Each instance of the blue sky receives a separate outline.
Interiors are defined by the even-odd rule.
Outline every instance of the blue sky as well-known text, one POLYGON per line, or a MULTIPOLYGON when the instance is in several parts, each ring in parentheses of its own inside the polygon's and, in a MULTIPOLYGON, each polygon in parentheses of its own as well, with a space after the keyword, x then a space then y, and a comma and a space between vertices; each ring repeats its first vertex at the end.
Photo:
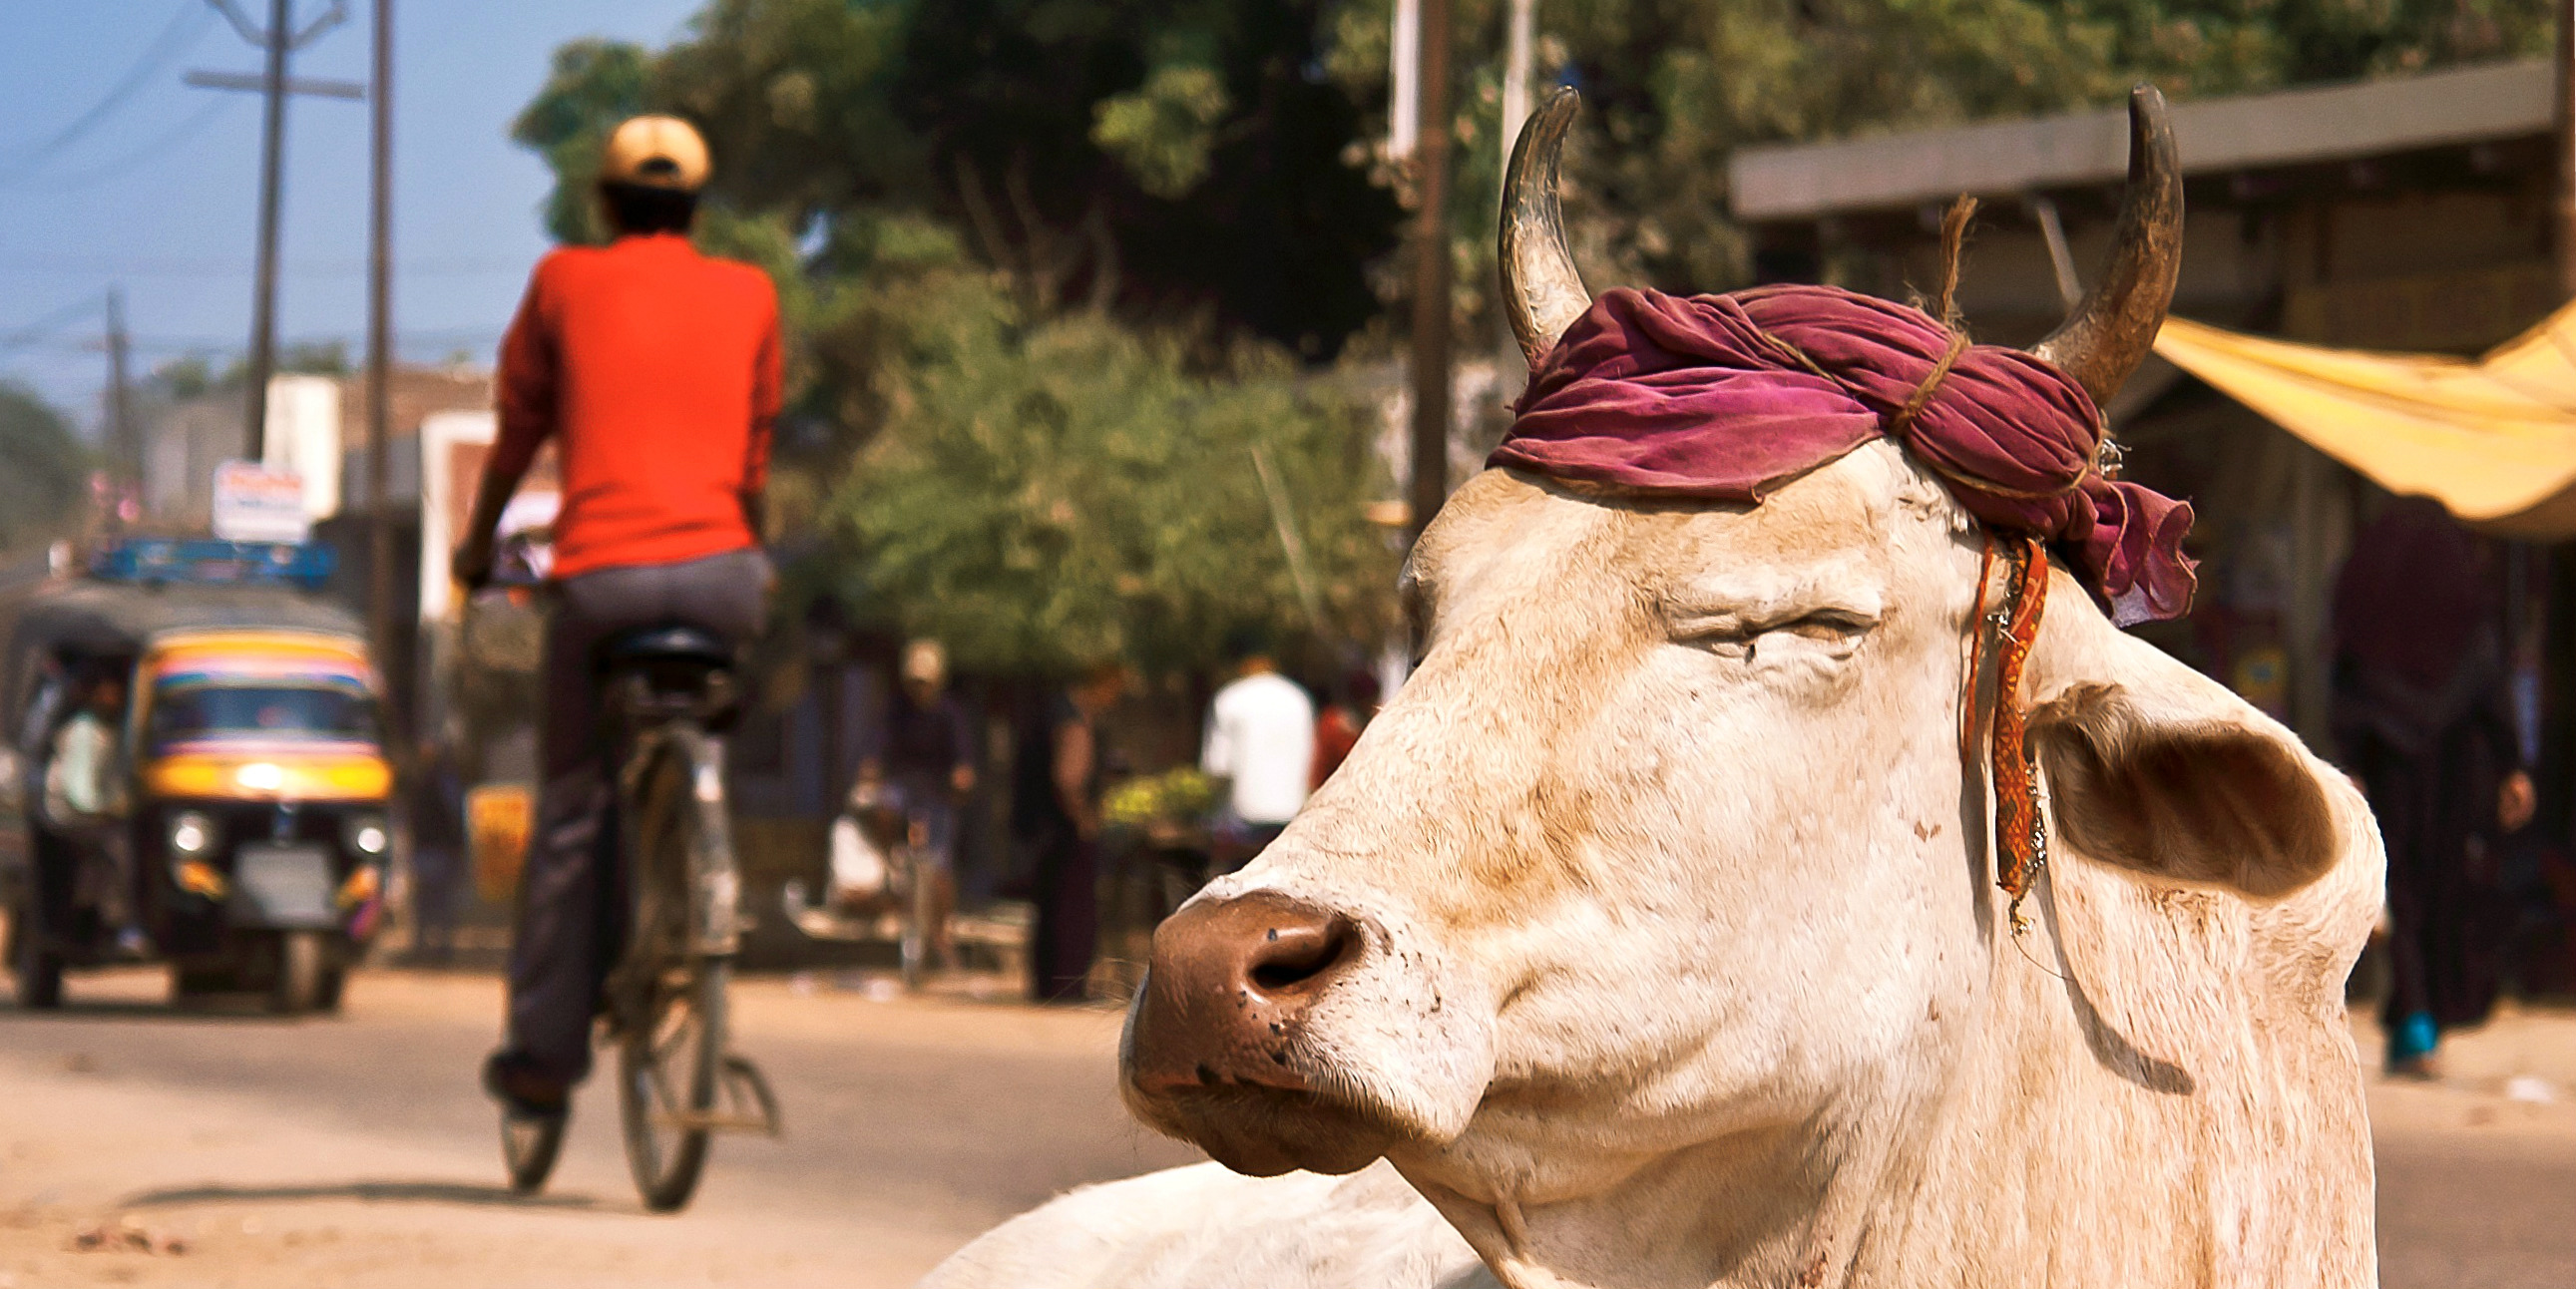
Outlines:
MULTIPOLYGON (((259 95, 183 86, 186 69, 257 73, 261 59, 204 0, 0 0, 11 38, 0 44, 0 378, 24 381, 87 428, 96 421, 105 380, 102 300, 110 285, 122 285, 139 370, 194 349, 225 358, 246 348, 257 210, 259 95)), ((535 214, 549 181, 542 164, 506 138, 508 123, 541 83, 552 51, 565 40, 598 35, 658 45, 680 34, 700 0, 395 0, 396 318, 402 356, 433 361, 461 349, 487 362, 531 264, 548 246, 535 214)), ((368 111, 362 103, 300 97, 289 107, 280 333, 285 340, 345 339, 358 356, 364 340, 368 111)), ((349 21, 295 56, 296 74, 363 81, 369 72, 372 0, 347 0, 349 21)), ((300 20, 323 15, 331 0, 293 0, 300 20)), ((235 0, 259 19, 267 0, 235 0)))

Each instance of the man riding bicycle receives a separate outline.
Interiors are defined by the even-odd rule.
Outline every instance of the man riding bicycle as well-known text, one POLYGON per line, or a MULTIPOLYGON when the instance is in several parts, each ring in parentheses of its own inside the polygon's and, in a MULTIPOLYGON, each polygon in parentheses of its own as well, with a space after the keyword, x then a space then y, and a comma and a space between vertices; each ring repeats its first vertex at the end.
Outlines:
POLYGON ((543 656, 542 778, 510 959, 507 1040, 484 1067, 485 1086, 516 1114, 559 1114, 590 1065, 590 1029, 623 905, 615 871, 614 782, 600 725, 595 653, 608 638, 635 628, 686 623, 740 644, 760 633, 773 574, 758 542, 772 423, 780 407, 782 362, 777 296, 767 276, 749 265, 702 256, 687 239, 710 159, 699 133, 678 118, 644 115, 622 123, 606 144, 598 193, 616 238, 608 247, 562 247, 540 261, 502 347, 498 378, 499 430, 452 573, 470 589, 489 581, 501 512, 546 440, 556 441, 564 502, 554 526, 553 605, 543 656))

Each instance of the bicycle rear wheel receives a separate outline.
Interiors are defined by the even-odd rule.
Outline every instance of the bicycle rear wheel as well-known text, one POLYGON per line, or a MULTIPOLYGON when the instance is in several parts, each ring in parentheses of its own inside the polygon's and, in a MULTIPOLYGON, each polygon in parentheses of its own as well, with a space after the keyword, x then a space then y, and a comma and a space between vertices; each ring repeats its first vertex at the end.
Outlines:
POLYGON ((631 1173, 648 1210, 675 1211, 690 1200, 704 1167, 720 1085, 726 1030, 727 961, 698 953, 693 943, 696 857, 701 848, 722 844, 721 793, 702 799, 695 790, 706 748, 684 735, 664 743, 634 787, 629 838, 635 919, 617 983, 619 1107, 631 1173))

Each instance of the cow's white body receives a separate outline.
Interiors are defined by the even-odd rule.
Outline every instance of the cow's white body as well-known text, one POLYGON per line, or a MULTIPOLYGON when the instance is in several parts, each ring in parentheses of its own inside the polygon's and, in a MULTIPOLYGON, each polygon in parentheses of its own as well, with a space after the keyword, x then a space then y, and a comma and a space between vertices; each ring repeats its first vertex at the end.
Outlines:
POLYGON ((1220 902, 1263 890, 1348 913, 1367 942, 1279 1053, 1317 1093, 1273 1094, 1229 1080, 1183 1095, 1128 1088, 1140 1116, 1247 1168, 1352 1167, 1383 1155, 1428 1205, 1393 1192, 1382 1164, 1342 1183, 1300 1175, 1259 1182, 1188 1169, 1079 1193, 998 1230, 932 1278, 937 1289, 1317 1289, 1474 1284, 1467 1248, 1509 1289, 1706 1289, 1710 1286, 2362 1286, 2375 1282, 2371 1164, 2358 1058, 2342 1018, 2341 984, 2379 906, 2382 863, 2375 828, 2351 784, 2237 696, 2113 627, 2072 578, 2057 576, 2023 696, 2049 783, 2053 859, 2017 935, 1993 879, 1988 788, 1960 752, 1962 645, 1975 610, 1982 539, 1934 479, 1881 442, 1803 477, 1754 508, 1635 505, 1496 471, 1462 488, 1415 554, 1432 625, 1426 661, 1334 778, 1264 858, 1197 897, 1220 902))
POLYGON ((1495 1289, 1495 1282, 1463 1239, 1387 1165, 1383 1163, 1344 1178, 1297 1173, 1275 1178, 1249 1178, 1209 1163, 1078 1189, 993 1230, 964 1249, 923 1282, 922 1289, 1202 1289, 1220 1284, 1285 1289, 1328 1286, 1368 1286, 1372 1289, 1495 1289))

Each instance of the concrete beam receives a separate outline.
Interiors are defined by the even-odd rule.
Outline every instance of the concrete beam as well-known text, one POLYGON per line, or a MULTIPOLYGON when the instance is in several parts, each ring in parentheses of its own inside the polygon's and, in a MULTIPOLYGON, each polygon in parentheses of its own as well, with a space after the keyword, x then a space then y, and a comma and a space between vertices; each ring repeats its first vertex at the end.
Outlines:
MULTIPOLYGON (((1892 134, 1815 144, 1739 148, 1729 163, 1733 211, 1743 221, 1784 221, 1944 202, 1959 194, 1993 195, 2117 183, 2127 174, 2125 112, 2108 109, 2034 119, 1892 134)), ((2185 173, 2201 174, 2363 158, 2426 148, 2549 134, 2552 127, 2553 68, 2548 59, 2530 59, 2392 79, 2178 103, 2171 111, 2185 173)))

